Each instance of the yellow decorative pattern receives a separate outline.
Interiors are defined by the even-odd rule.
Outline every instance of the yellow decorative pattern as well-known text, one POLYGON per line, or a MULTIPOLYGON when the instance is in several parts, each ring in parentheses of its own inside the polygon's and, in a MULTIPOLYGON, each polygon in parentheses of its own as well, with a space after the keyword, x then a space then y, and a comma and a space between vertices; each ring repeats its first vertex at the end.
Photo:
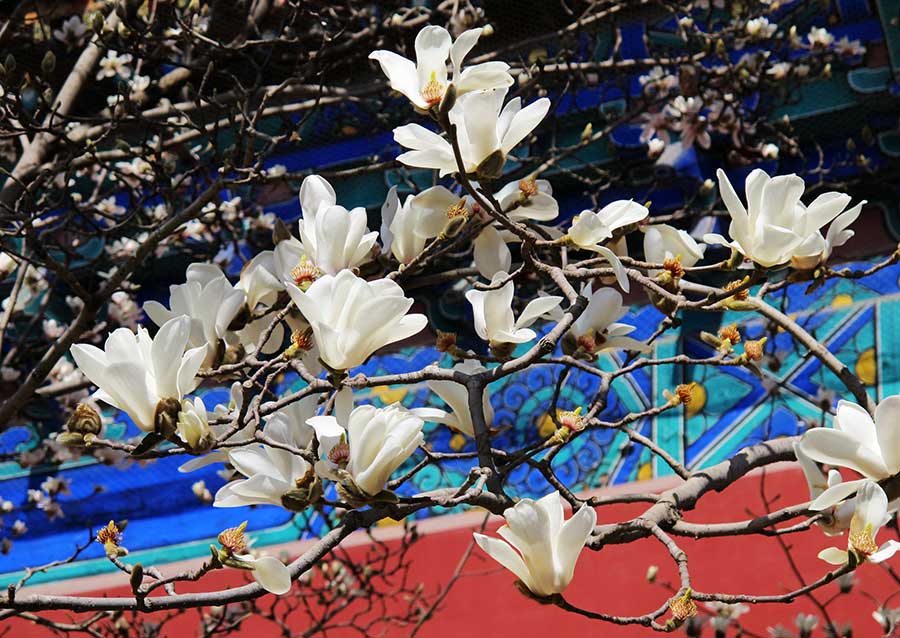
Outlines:
POLYGON ((874 349, 870 348, 860 353, 855 365, 855 370, 856 374, 865 385, 870 386, 874 386, 877 380, 877 363, 874 349))
POLYGON ((705 406, 707 401, 707 393, 704 387, 698 383, 694 383, 691 393, 691 397, 685 408, 686 417, 689 418, 701 412, 705 406))

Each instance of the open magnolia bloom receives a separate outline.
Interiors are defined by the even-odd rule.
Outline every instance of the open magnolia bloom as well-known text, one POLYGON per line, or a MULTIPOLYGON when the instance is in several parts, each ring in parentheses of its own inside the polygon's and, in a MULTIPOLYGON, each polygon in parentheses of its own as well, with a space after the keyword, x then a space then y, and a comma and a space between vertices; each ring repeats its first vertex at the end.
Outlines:
POLYGON ((560 304, 563 298, 559 296, 542 296, 531 300, 523 310, 517 320, 514 316, 512 306, 515 293, 514 285, 511 279, 501 286, 501 282, 509 278, 508 274, 502 271, 495 274, 491 282, 492 290, 468 290, 465 295, 473 309, 475 330, 479 337, 489 342, 492 348, 506 344, 526 343, 535 339, 536 333, 528 327, 543 315, 550 312, 560 304))
POLYGON ((515 221, 530 220, 540 222, 550 221, 558 217, 559 207, 557 202, 552 195, 552 188, 549 181, 532 177, 508 183, 495 193, 495 197, 508 218, 515 221))
MULTIPOLYGON (((294 511, 300 511, 321 497, 321 484, 317 479, 311 465, 300 455, 281 447, 251 444, 229 450, 228 461, 244 478, 227 483, 216 493, 213 505, 217 507, 235 507, 266 504, 274 505, 294 511)), ((299 450, 305 449, 312 439, 312 432, 305 421, 299 423, 287 416, 279 418, 274 415, 267 420, 262 433, 273 442, 299 450)), ((294 408, 302 410, 309 408, 308 404, 294 408)))
MULTIPOLYGON (((835 469, 830 470, 827 476, 822 472, 817 463, 808 457, 802 450, 798 442, 794 442, 793 447, 797 460, 800 464, 807 482, 811 501, 816 499, 829 488, 843 482, 840 473, 835 469)), ((849 528, 851 518, 855 509, 855 497, 828 508, 824 511, 825 517, 818 520, 816 524, 828 536, 838 535, 849 528)))
POLYGON ((278 271, 273 250, 265 250, 256 255, 253 259, 246 263, 240 274, 238 283, 235 288, 244 291, 246 295, 246 306, 251 311, 256 310, 258 305, 269 307, 275 303, 279 292, 284 291, 284 285, 278 271))
POLYGON ((323 178, 317 175, 310 175, 302 181, 299 197, 303 216, 299 222, 300 240, 292 238, 278 242, 275 251, 275 269, 283 281, 291 281, 302 288, 321 273, 334 275, 342 270, 356 267, 369 259, 378 234, 367 230, 367 214, 362 206, 349 211, 336 203, 336 195, 330 184, 323 178))
MULTIPOLYGON (((687 232, 665 224, 653 224, 643 228, 644 238, 643 245, 645 257, 648 262, 661 264, 671 260, 677 260, 682 267, 688 268, 693 266, 703 257, 706 247, 696 242, 687 232)), ((649 271, 650 276, 655 276, 659 271, 654 269, 649 271)))
POLYGON ((883 489, 875 481, 865 480, 859 488, 856 500, 856 506, 849 525, 848 550, 843 550, 836 547, 827 548, 818 553, 819 558, 833 565, 842 565, 848 563, 852 553, 856 563, 866 562, 879 563, 892 557, 900 548, 900 542, 891 539, 879 547, 875 539, 880 528, 889 520, 888 511, 888 499, 883 489))
POLYGON ((195 389, 199 382, 195 376, 204 361, 207 345, 185 350, 191 333, 191 320, 187 317, 176 317, 164 323, 152 340, 146 329, 139 326, 136 333, 124 328, 116 329, 108 337, 102 350, 90 344, 75 344, 70 349, 76 364, 90 381, 99 388, 93 397, 125 412, 143 431, 168 430, 159 433, 172 434, 183 395, 195 389))
POLYGON ((553 492, 536 501, 526 498, 504 512, 506 524, 497 531, 504 541, 475 532, 474 537, 479 546, 495 560, 518 577, 522 584, 536 596, 546 597, 563 592, 572 580, 577 560, 596 522, 596 511, 584 503, 572 517, 565 521, 562 500, 558 492, 553 492))
POLYGON ((376 351, 386 345, 400 341, 418 333, 427 326, 427 318, 421 314, 406 314, 413 303, 412 299, 405 297, 403 289, 391 279, 368 281, 358 277, 348 270, 343 270, 336 276, 326 275, 316 280, 305 292, 293 284, 287 286, 291 298, 310 325, 322 362, 332 370, 347 370, 362 364, 376 351))
POLYGON ((277 595, 287 594, 291 587, 291 576, 289 568, 276 558, 271 556, 263 556, 257 557, 250 553, 252 542, 248 542, 244 534, 247 522, 245 521, 237 527, 227 529, 219 534, 218 541, 222 547, 218 554, 219 559, 225 566, 251 571, 254 578, 264 589, 277 595))
POLYGON ((563 338, 562 347, 565 354, 593 359, 595 355, 605 350, 621 349, 645 352, 651 350, 647 344, 626 335, 636 330, 634 326, 615 322, 626 314, 628 309, 623 303, 622 295, 616 290, 611 288, 601 288, 593 293, 592 287, 589 283, 580 293, 590 301, 563 338))
POLYGON ((414 197, 409 195, 401 206, 396 186, 389 190, 385 203, 382 207, 382 224, 380 232, 383 252, 394 256, 400 264, 408 265, 424 249, 427 238, 416 233, 416 226, 418 222, 418 215, 412 204, 414 197))
MULTIPOLYGON (((434 416, 430 420, 444 424, 464 434, 474 437, 474 427, 469 402, 468 389, 463 385, 451 380, 430 380, 426 382, 427 387, 440 397, 449 407, 452 412, 439 416, 434 416)), ((478 361, 469 359, 454 365, 452 369, 468 374, 474 374, 486 370, 478 361)), ((486 387, 482 396, 482 406, 486 426, 491 427, 494 417, 494 413, 486 387)))
POLYGON ((825 237, 818 231, 810 236, 795 252, 791 259, 791 267, 800 270, 813 270, 818 266, 826 263, 830 257, 834 248, 844 245, 856 233, 848 228, 859 216, 866 201, 864 200, 836 217, 829 226, 825 237))
MULTIPOLYGON (((820 229, 833 220, 845 209, 850 200, 849 195, 833 192, 821 194, 807 208, 800 200, 805 188, 804 179, 794 174, 771 177, 760 169, 753 170, 746 179, 745 188, 748 205, 744 206, 723 170, 717 170, 721 196, 731 217, 729 232, 732 242, 713 232, 704 236, 705 243, 725 245, 763 267, 769 268, 786 264, 795 256, 804 257, 810 255, 811 245, 817 243, 814 234, 821 238, 820 229)), ((841 233, 846 229, 837 229, 835 233, 841 233)))
POLYGON ((453 70, 453 85, 457 96, 475 90, 484 89, 505 88, 513 85, 513 79, 508 72, 508 63, 496 61, 479 64, 463 69, 461 63, 475 45, 483 32, 482 28, 471 29, 464 32, 451 44, 451 36, 447 30, 438 26, 427 26, 419 31, 415 41, 416 62, 386 50, 378 50, 371 53, 368 58, 378 61, 392 88, 407 97, 418 110, 426 111, 440 103, 444 96, 450 83, 448 79, 447 58, 451 58, 453 70))
POLYGON ((425 408, 407 409, 397 402, 384 408, 367 405, 355 407, 345 418, 337 408, 335 416, 314 416, 306 422, 315 430, 321 459, 314 465, 318 476, 339 482, 343 497, 351 501, 366 501, 381 495, 391 474, 404 463, 424 441, 422 430, 425 418, 431 420, 444 416, 443 411, 425 408))
POLYGON ((646 207, 631 200, 618 200, 606 205, 599 211, 585 210, 573 218, 571 227, 567 235, 572 243, 585 250, 595 250, 597 245, 612 238, 615 231, 630 225, 638 223, 647 218, 649 211, 646 207))
MULTIPOLYGON (((833 429, 817 428, 806 431, 800 441, 800 450, 811 459, 822 463, 849 468, 872 480, 881 480, 900 473, 900 394, 882 400, 876 408, 874 421, 865 409, 854 403, 843 400, 839 401, 833 423, 833 429)), ((831 507, 857 491, 864 480, 853 480, 832 485, 810 504, 810 509, 823 510, 831 507)))
POLYGON ((244 290, 235 289, 217 265, 196 263, 187 267, 187 283, 170 286, 169 310, 155 300, 147 301, 143 307, 146 314, 156 325, 161 326, 174 318, 183 317, 191 323, 189 344, 194 347, 207 345, 205 366, 210 366, 214 364, 221 342, 225 337, 232 323, 244 307, 247 298, 244 290))
POLYGON ((443 186, 435 186, 424 190, 406 201, 415 220, 414 231, 418 236, 428 239, 441 235, 446 236, 454 236, 460 228, 473 214, 473 204, 470 197, 462 197, 443 186))
POLYGON ((501 271, 505 273, 510 270, 512 262, 512 256, 508 246, 500 232, 493 226, 485 226, 473 242, 473 253, 475 264, 480 274, 487 279, 492 279, 494 275, 501 271))
POLYGON ((199 397, 195 397, 193 401, 187 399, 183 400, 181 409, 177 416, 176 429, 176 434, 189 450, 196 452, 208 449, 212 442, 213 437, 208 420, 208 414, 203 400, 199 397))
MULTIPOLYGON (((506 89, 469 92, 459 98, 449 114, 449 119, 456 127, 456 132, 466 174, 476 174, 479 179, 495 179, 501 176, 506 157, 513 148, 533 131, 547 114, 551 102, 546 98, 541 98, 523 108, 518 97, 503 105, 506 94, 506 89)), ((394 138, 397 143, 410 150, 397 157, 398 161, 409 166, 439 170, 441 177, 456 172, 458 168, 451 143, 436 133, 418 124, 408 124, 394 129, 394 138)))

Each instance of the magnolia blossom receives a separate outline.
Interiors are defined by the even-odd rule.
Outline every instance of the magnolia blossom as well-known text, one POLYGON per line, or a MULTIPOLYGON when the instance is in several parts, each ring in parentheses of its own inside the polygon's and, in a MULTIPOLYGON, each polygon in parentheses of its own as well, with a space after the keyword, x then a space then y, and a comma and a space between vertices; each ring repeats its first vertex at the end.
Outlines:
POLYGON ((492 345, 525 343, 536 338, 536 333, 528 327, 544 314, 550 312, 562 302, 562 296, 544 296, 535 298, 528 303, 516 320, 512 308, 515 291, 511 279, 501 286, 501 282, 509 278, 508 274, 502 271, 495 274, 491 282, 492 290, 468 290, 465 295, 473 309, 475 330, 479 337, 487 341, 492 345))
POLYGON ((623 297, 617 290, 610 288, 601 288, 594 293, 590 284, 584 288, 581 294, 589 299, 587 306, 574 322, 569 330, 563 338, 562 346, 569 355, 579 351, 591 356, 605 350, 620 349, 642 351, 649 351, 649 345, 626 335, 636 330, 634 326, 615 322, 626 314, 628 309, 623 304, 623 297))
POLYGON ((407 265, 421 253, 425 246, 428 237, 418 234, 417 227, 421 218, 420 212, 415 205, 416 196, 408 196, 402 205, 396 191, 396 187, 392 187, 389 191, 385 202, 382 207, 382 224, 380 232, 383 252, 391 254, 402 264, 407 265))
POLYGON ((420 332, 427 324, 427 318, 420 314, 406 314, 414 301, 404 296, 403 288, 390 279, 367 281, 358 277, 348 270, 343 270, 335 276, 325 275, 315 281, 305 292, 289 282, 287 287, 291 298, 310 325, 323 363, 333 370, 345 370, 363 364, 368 357, 383 346, 400 341, 420 332))
POLYGON ((844 245, 855 233, 849 227, 859 216, 866 201, 864 200, 855 206, 838 215, 830 224, 824 237, 818 231, 809 236, 805 242, 797 249, 791 259, 791 267, 800 270, 811 270, 828 261, 834 248, 844 245))
POLYGON ((559 210, 558 202, 553 198, 551 185, 549 181, 532 177, 508 183, 495 193, 495 198, 509 219, 516 221, 529 220, 543 222, 553 220, 558 216, 559 210))
POLYGON ((125 328, 114 330, 107 339, 103 350, 88 344, 76 344, 71 347, 71 353, 77 365, 89 380, 99 388, 94 397, 123 411, 144 431, 154 431, 157 409, 163 399, 181 402, 182 397, 197 386, 196 374, 205 358, 207 345, 186 350, 191 332, 190 318, 178 317, 166 321, 152 340, 144 327, 139 327, 135 333, 125 328))
POLYGON ((453 70, 453 86, 457 96, 474 90, 504 88, 513 85, 513 78, 508 74, 509 64, 497 61, 489 62, 462 69, 463 60, 476 44, 483 32, 482 28, 471 29, 464 32, 451 44, 451 35, 441 26, 427 26, 419 31, 415 41, 416 63, 393 52, 382 50, 373 51, 368 58, 378 61, 392 88, 407 97, 415 107, 424 111, 440 103, 448 89, 447 57, 451 59, 453 70))
POLYGON ((357 207, 349 211, 336 203, 336 195, 331 185, 323 178, 317 175, 311 175, 302 181, 299 197, 303 216, 299 223, 300 241, 293 238, 279 242, 275 249, 275 269, 281 278, 300 285, 294 269, 301 265, 304 255, 318 271, 333 275, 345 269, 355 268, 369 259, 379 233, 367 229, 367 215, 364 207, 357 207))
POLYGON ((244 521, 239 527, 224 530, 217 538, 222 547, 219 553, 219 560, 227 566, 250 571, 257 582, 266 590, 277 595, 287 594, 291 587, 291 576, 289 568, 276 558, 271 556, 255 556, 249 552, 252 541, 248 542, 243 534, 248 522, 244 521))
MULTIPOLYGON (((644 228, 644 239, 643 244, 645 257, 648 262, 661 264, 668 260, 677 259, 683 267, 692 267, 703 257, 706 247, 696 242, 689 233, 665 224, 653 224, 644 228)), ((656 270, 652 270, 648 272, 652 277, 659 272, 656 270)))
POLYGON ((748 205, 746 209, 722 169, 717 172, 722 198, 731 217, 729 232, 732 238, 730 242, 720 235, 711 233, 704 236, 704 242, 729 246, 749 259, 766 268, 778 266, 789 262, 792 257, 808 254, 809 246, 816 243, 821 228, 836 218, 850 202, 850 196, 834 192, 825 193, 819 196, 806 208, 800 200, 805 187, 803 179, 794 174, 770 178, 762 169, 756 169, 749 174, 745 183, 748 205))
POLYGON ((186 271, 187 283, 170 286, 170 308, 166 309, 162 304, 154 300, 146 302, 143 307, 144 311, 153 322, 160 326, 174 318, 182 317, 190 321, 190 344, 195 347, 207 345, 204 365, 208 366, 213 364, 221 340, 225 338, 228 329, 246 302, 246 293, 233 287, 219 267, 211 264, 191 264, 186 271))
POLYGON ((765 17, 759 17, 748 20, 745 26, 746 33, 752 38, 765 38, 770 37, 774 34, 778 27, 777 24, 773 24, 765 17))
POLYGON ((510 270, 512 262, 512 256, 508 246, 500 232, 493 226, 486 226, 479 234, 473 242, 473 255, 476 266, 480 274, 489 280, 497 273, 501 272, 505 273, 510 270))
POLYGON ((363 499, 378 496, 383 490, 392 473, 403 464, 424 441, 422 430, 424 423, 423 418, 432 418, 444 415, 442 411, 422 408, 410 410, 395 402, 384 408, 377 408, 371 405, 364 405, 354 408, 344 419, 343 415, 311 417, 307 422, 316 432, 321 458, 316 464, 315 469, 319 476, 338 482, 351 491, 351 497, 363 499))
POLYGON ((468 220, 473 213, 473 203, 470 197, 461 197, 443 186, 433 186, 406 200, 410 211, 410 215, 414 217, 414 233, 418 236, 426 239, 436 237, 440 235, 451 236, 455 234, 461 224, 468 220))
POLYGON ((504 512, 506 524, 497 531, 504 541, 476 533, 474 537, 479 546, 502 566, 514 573, 525 587, 537 596, 546 597, 563 592, 572 579, 577 560, 596 522, 596 512, 585 503, 571 518, 565 521, 562 500, 558 492, 554 492, 536 501, 526 498, 504 512))
POLYGON ((182 400, 182 406, 177 418, 176 429, 176 434, 185 444, 189 450, 196 451, 208 447, 212 439, 212 434, 208 420, 208 414, 203 400, 199 397, 195 397, 193 402, 188 399, 182 400))
MULTIPOLYGON (((839 471, 834 469, 830 470, 827 476, 822 472, 817 463, 804 453, 799 443, 795 442, 793 447, 797 460, 800 464, 807 482, 811 501, 814 501, 828 489, 841 483, 842 479, 839 471)), ((816 524, 828 535, 837 535, 848 529, 855 507, 855 499, 850 499, 825 509, 826 516, 817 520, 816 524)))
POLYGON ((276 302, 278 293, 284 290, 283 282, 279 276, 273 250, 262 251, 245 264, 240 274, 238 283, 235 288, 244 292, 246 296, 246 306, 251 311, 255 310, 259 304, 269 308, 276 302))
MULTIPOLYGON (((292 502, 306 503, 312 499, 311 490, 316 486, 311 465, 301 456, 283 448, 266 445, 248 445, 228 451, 228 461, 244 478, 227 483, 216 493, 213 505, 217 507, 238 507, 246 505, 270 504, 290 509, 292 502)), ((268 439, 285 446, 302 449, 309 444, 312 434, 304 422, 297 424, 286 418, 270 418, 263 428, 263 433, 268 439)))
MULTIPOLYGON (((865 409, 856 404, 843 400, 839 401, 834 419, 834 429, 816 428, 804 433, 799 445, 800 451, 815 461, 848 468, 860 473, 868 479, 881 480, 900 473, 900 394, 882 400, 876 408, 874 420, 865 409)), ((832 485, 810 504, 810 509, 817 510, 827 509, 857 491, 864 480, 855 480, 832 485)))
MULTIPOLYGON (((482 90, 468 93, 460 98, 449 114, 450 122, 456 125, 456 133, 466 173, 475 173, 486 179, 495 179, 501 175, 506 156, 521 141, 532 132, 546 115, 551 103, 547 98, 541 98, 523 108, 519 97, 503 105, 507 90, 497 90, 482 90)), ((458 168, 452 146, 446 139, 418 124, 409 124, 394 129, 394 139, 402 146, 410 150, 397 157, 399 161, 409 166, 439 170, 441 177, 456 172, 458 168)))
POLYGON ((833 565, 842 565, 850 561, 850 553, 853 553, 857 562, 865 562, 880 563, 892 557, 900 548, 900 542, 891 539, 879 547, 875 539, 880 528, 889 520, 888 511, 888 499, 883 489, 874 481, 864 480, 858 491, 855 510, 850 521, 847 550, 831 547, 823 550, 818 554, 819 558, 833 565))
MULTIPOLYGON (((452 380, 430 380, 426 382, 429 389, 440 397, 449 406, 451 413, 431 419, 469 436, 475 437, 473 421, 469 405, 469 397, 467 387, 452 380)), ((470 375, 485 371, 484 367, 476 360, 466 360, 455 365, 454 370, 470 375)), ((489 428, 494 420, 494 412, 490 402, 490 398, 486 388, 482 394, 482 406, 485 422, 489 428)))

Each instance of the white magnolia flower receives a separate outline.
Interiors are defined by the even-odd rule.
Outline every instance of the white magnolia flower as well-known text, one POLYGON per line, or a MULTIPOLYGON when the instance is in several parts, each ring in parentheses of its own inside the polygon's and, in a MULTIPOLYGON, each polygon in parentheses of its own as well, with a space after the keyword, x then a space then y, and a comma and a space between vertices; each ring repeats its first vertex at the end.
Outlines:
POLYGON ((243 291, 246 295, 246 305, 249 310, 254 311, 260 303, 266 307, 272 306, 277 299, 278 293, 284 290, 284 285, 278 273, 273 251, 267 250, 259 253, 245 265, 240 274, 238 283, 235 288, 243 291))
POLYGON ((203 400, 199 397, 195 397, 193 401, 186 399, 182 401, 182 408, 178 414, 176 426, 176 434, 187 446, 189 450, 201 450, 208 447, 212 439, 212 432, 209 425, 207 411, 203 400))
POLYGON ((485 226, 473 242, 473 253, 475 264, 480 274, 489 280, 498 272, 506 273, 510 270, 512 262, 512 256, 508 246, 500 232, 493 226, 485 226))
POLYGON ((74 46, 80 46, 83 42, 85 35, 87 31, 87 27, 78 15, 72 15, 64 21, 59 29, 53 30, 53 35, 55 39, 64 44, 74 46))
POLYGON ((859 216, 866 201, 864 200, 855 206, 846 210, 835 218, 831 223, 824 238, 818 231, 809 236, 805 242, 797 249, 791 259, 791 267, 800 270, 811 270, 827 262, 835 248, 843 245, 856 234, 849 227, 859 216))
POLYGON ((119 77, 123 79, 128 79, 131 74, 131 70, 130 65, 133 59, 131 54, 125 54, 119 55, 115 50, 108 50, 105 56, 99 60, 99 65, 100 69, 96 76, 98 80, 119 77))
POLYGON ((766 268, 782 265, 790 261, 793 256, 806 252, 810 243, 823 227, 837 217, 849 203, 850 196, 831 191, 820 195, 807 208, 800 200, 805 187, 803 179, 794 174, 771 178, 759 168, 751 172, 745 182, 748 204, 745 208, 724 172, 720 168, 718 175, 721 195, 731 217, 729 232, 732 238, 730 242, 720 235, 712 233, 703 236, 706 243, 725 245, 736 250, 747 258, 766 268))
MULTIPOLYGON (((430 380, 426 382, 429 389, 439 396, 449 407, 451 412, 441 417, 430 419, 442 423, 464 434, 474 437, 474 427, 468 401, 468 391, 464 385, 450 380, 430 380)), ((466 360, 455 365, 453 369, 469 375, 484 371, 486 369, 476 360, 466 360)), ((490 402, 490 397, 485 387, 482 397, 482 406, 487 427, 491 427, 494 417, 494 412, 490 402)))
MULTIPOLYGON (((530 134, 545 117, 550 107, 550 101, 546 98, 541 98, 523 108, 518 97, 503 105, 506 93, 504 89, 474 91, 460 97, 449 115, 450 121, 456 125, 456 132, 466 173, 475 173, 484 178, 495 179, 501 175, 506 156, 516 145, 530 134)), ((434 132, 418 124, 410 124, 394 129, 394 139, 402 146, 410 150, 397 157, 399 161, 409 166, 439 170, 441 177, 456 172, 458 168, 451 143, 434 132)))
POLYGON ((423 408, 410 410, 397 403, 382 408, 366 405, 355 407, 346 417, 336 410, 337 416, 318 416, 310 418, 307 423, 315 430, 319 446, 320 459, 315 466, 318 475, 356 489, 359 497, 374 497, 383 491, 392 473, 403 464, 424 441, 422 430, 424 424, 423 417, 431 419, 443 415, 442 411, 423 408))
POLYGON ((358 277, 348 270, 343 270, 335 276, 325 275, 315 281, 305 292, 289 282, 287 287, 290 296, 311 327, 322 362, 333 370, 346 370, 362 364, 373 353, 384 346, 407 338, 420 332, 427 324, 427 318, 421 314, 406 314, 414 301, 404 296, 402 288, 392 280, 386 279, 367 281, 358 277))
POLYGON ((771 37, 777 29, 777 24, 771 24, 766 17, 759 17, 747 21, 745 28, 747 34, 752 38, 764 38, 771 37))
POLYGON ((829 47, 834 41, 834 37, 827 29, 819 27, 812 27, 807 37, 808 42, 812 48, 819 48, 824 49, 829 47))
POLYGON ((627 226, 638 223, 647 218, 649 211, 646 207, 631 200, 618 200, 604 206, 600 211, 584 210, 573 219, 568 235, 571 240, 578 246, 592 251, 596 245, 613 237, 614 231, 627 226))
MULTIPOLYGON (((305 500, 309 493, 297 494, 301 487, 309 488, 313 482, 312 466, 301 456, 281 447, 265 445, 249 445, 231 449, 228 453, 228 461, 244 478, 227 483, 216 493, 213 505, 217 507, 235 507, 265 504, 288 508, 292 499, 305 500)), ((312 434, 309 428, 302 423, 298 424, 285 417, 277 417, 268 418, 262 433, 269 439, 285 446, 302 449, 309 444, 312 434)))
POLYGON ((465 31, 451 45, 451 37, 447 30, 438 26, 427 26, 420 30, 415 41, 416 63, 393 52, 382 50, 372 52, 368 58, 378 61, 392 88, 406 96, 417 108, 424 111, 440 103, 448 87, 447 57, 451 58, 453 70, 453 83, 457 96, 474 90, 504 88, 513 85, 513 78, 508 74, 509 65, 500 61, 489 62, 462 69, 463 60, 476 44, 484 29, 478 28, 465 31))
POLYGON ((191 347, 207 345, 205 366, 212 365, 216 357, 220 341, 225 338, 230 325, 244 306, 246 299, 246 293, 233 287, 219 267, 212 264, 194 263, 187 268, 187 283, 170 286, 170 308, 166 309, 162 304, 154 300, 146 302, 143 307, 144 311, 155 324, 160 326, 174 318, 183 317, 189 320, 191 325, 190 342, 191 347))
POLYGON ((627 335, 635 330, 634 326, 616 322, 627 313, 628 308, 624 306, 622 296, 617 290, 610 288, 601 288, 594 293, 590 284, 582 290, 582 295, 589 299, 587 306, 575 321, 563 339, 563 348, 571 354, 579 350, 591 356, 605 350, 621 349, 625 350, 648 351, 650 346, 627 335))
MULTIPOLYGON (((678 259, 683 267, 689 268, 693 266, 703 257, 706 247, 696 242, 686 231, 664 224, 653 224, 644 228, 644 239, 643 246, 646 260, 651 263, 661 264, 670 259, 678 259)), ((650 276, 657 274, 658 270, 649 271, 650 276)))
POLYGON ((326 274, 335 275, 342 270, 356 267, 367 261, 378 236, 377 232, 368 232, 366 211, 361 206, 350 210, 336 204, 336 195, 330 184, 323 177, 312 175, 302 181, 299 197, 303 216, 299 223, 300 241, 292 238, 278 243, 275 250, 276 271, 283 280, 296 280, 292 273, 304 256, 319 270, 326 274))
POLYGON ((70 349, 77 365, 89 380, 99 388, 93 397, 124 411, 143 431, 154 431, 157 406, 164 399, 181 401, 182 397, 198 385, 196 374, 204 359, 207 349, 205 345, 187 350, 191 327, 189 317, 177 317, 165 322, 152 340, 144 327, 139 327, 136 334, 125 328, 116 329, 108 336, 103 350, 88 344, 75 344, 70 349))
POLYGON ((536 501, 526 498, 504 512, 506 524, 497 531, 504 541, 476 533, 474 537, 479 546, 495 560, 514 574, 535 596, 546 597, 563 592, 572 580, 577 560, 596 522, 596 512, 585 504, 570 518, 565 521, 562 500, 558 492, 554 492, 536 501))
POLYGON ((252 541, 248 542, 243 534, 248 522, 244 521, 240 526, 224 530, 217 538, 223 549, 219 553, 220 560, 227 566, 250 571, 257 582, 266 590, 277 595, 287 594, 291 587, 291 578, 290 569, 274 556, 255 556, 249 552, 252 541))
MULTIPOLYGON (((794 442, 793 447, 797 460, 800 464, 807 482, 811 501, 815 501, 820 496, 829 488, 841 483, 842 479, 839 470, 831 469, 827 476, 823 473, 818 464, 805 454, 798 442, 794 442)), ((848 529, 855 507, 855 499, 849 499, 843 502, 825 509, 825 517, 819 519, 816 523, 823 532, 828 535, 837 535, 848 529)))
POLYGON ((850 521, 848 540, 848 547, 846 551, 836 547, 831 547, 823 550, 818 554, 819 558, 833 565, 840 565, 848 563, 851 551, 858 562, 880 563, 892 557, 900 548, 900 542, 891 539, 879 547, 875 539, 880 528, 889 520, 888 511, 888 499, 883 489, 875 481, 865 480, 859 488, 855 510, 850 521))
POLYGON ((559 210, 558 202, 552 197, 552 188, 549 181, 532 177, 508 183, 495 193, 495 197, 508 218, 515 221, 530 220, 543 222, 553 220, 558 216, 559 210))
MULTIPOLYGON (((851 469, 872 480, 881 480, 900 473, 900 395, 894 395, 881 401, 876 408, 874 421, 866 410, 854 403, 843 400, 839 401, 832 428, 817 428, 806 431, 799 444, 800 450, 812 460, 851 469)), ((830 487, 810 504, 810 510, 824 510, 836 504, 859 489, 864 480, 856 480, 836 484, 830 487)))
POLYGON ((461 197, 443 186, 435 186, 424 190, 407 201, 411 214, 414 218, 414 231, 416 235, 428 239, 442 235, 453 236, 461 224, 468 220, 473 213, 473 203, 469 197, 461 197))
POLYGON ((538 297, 530 301, 516 320, 512 308, 515 293, 514 285, 511 280, 500 286, 500 282, 510 277, 506 272, 497 272, 493 278, 490 286, 497 286, 490 290, 468 290, 465 295, 473 309, 475 330, 479 337, 487 341, 492 345, 525 343, 535 339, 536 333, 528 327, 543 315, 551 311, 561 303, 562 296, 546 296, 538 297))
POLYGON ((233 557, 248 567, 254 578, 265 590, 277 595, 282 595, 288 592, 291 587, 290 569, 277 558, 272 556, 255 557, 249 554, 233 557))
POLYGON ((419 220, 418 210, 413 206, 415 197, 409 195, 401 206, 396 187, 392 187, 389 191, 385 202, 382 208, 382 223, 380 233, 383 252, 392 254, 401 264, 409 264, 425 247, 427 237, 421 235, 416 232, 416 227, 419 220))

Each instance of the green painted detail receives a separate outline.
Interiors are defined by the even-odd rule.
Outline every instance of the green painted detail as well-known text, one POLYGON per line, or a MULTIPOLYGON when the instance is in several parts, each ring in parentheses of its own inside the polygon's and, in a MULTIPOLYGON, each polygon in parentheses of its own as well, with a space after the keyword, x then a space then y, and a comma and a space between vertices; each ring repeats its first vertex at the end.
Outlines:
POLYGON ((888 50, 892 68, 895 74, 900 73, 900 23, 898 23, 898 16, 900 16, 900 0, 877 0, 878 12, 885 37, 885 43, 888 50))
POLYGON ((853 90, 860 93, 876 93, 886 91, 891 80, 891 69, 888 67, 881 67, 877 68, 863 68, 851 70, 847 76, 848 83, 853 90))
POLYGON ((894 158, 900 157, 900 131, 885 131, 877 135, 878 144, 880 149, 884 154, 894 158))
POLYGON ((799 99, 794 103, 775 109, 772 119, 778 119, 786 115, 793 120, 806 118, 850 108, 857 104, 857 99, 847 80, 846 74, 836 72, 831 78, 817 81, 802 85, 799 89, 799 99))

